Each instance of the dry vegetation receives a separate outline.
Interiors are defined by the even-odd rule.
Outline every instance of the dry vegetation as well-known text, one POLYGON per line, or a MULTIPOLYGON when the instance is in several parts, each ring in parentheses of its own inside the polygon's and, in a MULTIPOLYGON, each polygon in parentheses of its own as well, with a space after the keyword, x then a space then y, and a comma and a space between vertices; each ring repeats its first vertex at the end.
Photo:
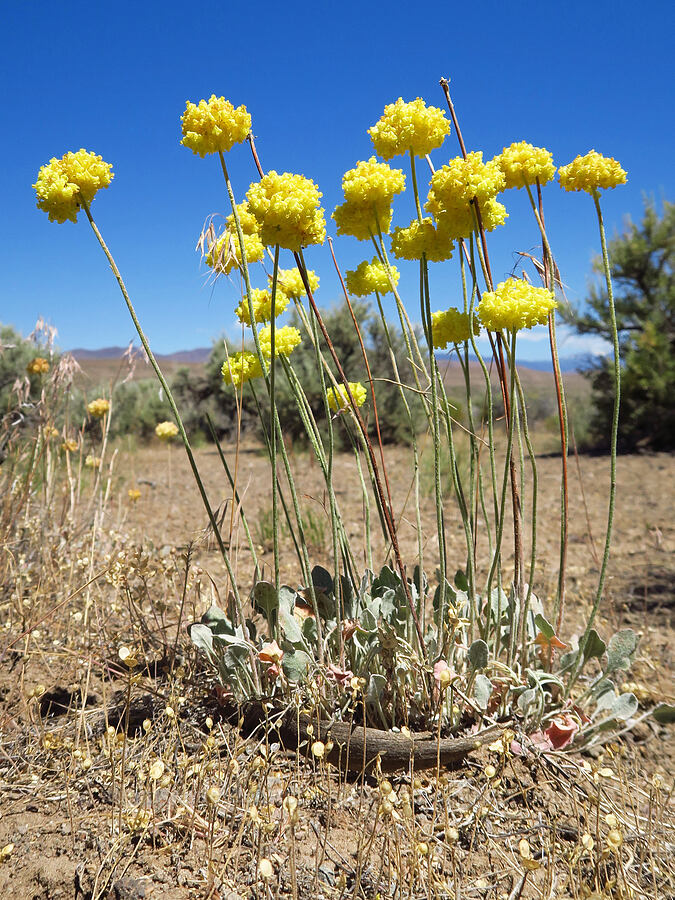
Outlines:
MULTIPOLYGON (((660 700, 673 701, 670 672, 673 635, 673 458, 664 454, 620 459, 620 498, 610 580, 598 628, 603 635, 630 624, 642 635, 638 658, 627 677, 640 701, 640 714, 622 734, 586 753, 512 754, 510 743, 497 740, 452 768, 355 777, 328 765, 319 747, 309 759, 280 745, 273 730, 245 734, 225 718, 221 690, 188 639, 186 628, 213 602, 226 603, 227 585, 222 559, 214 549, 185 459, 178 447, 147 447, 128 452, 123 445, 109 449, 102 470, 71 469, 71 485, 47 469, 54 454, 44 453, 35 491, 19 500, 5 493, 2 522, 9 539, 2 556, 0 748, 0 896, 28 898, 199 898, 290 897, 371 898, 664 898, 675 895, 671 866, 675 822, 672 817, 673 753, 667 728, 642 715, 660 700)), ((570 604, 566 638, 580 626, 597 579, 597 546, 602 540, 608 472, 606 459, 582 457, 571 486, 570 604)), ((269 463, 256 445, 241 447, 237 480, 263 560, 272 564, 264 523, 269 511, 269 463)), ((198 462, 214 506, 218 506, 241 588, 252 583, 251 557, 236 522, 215 449, 198 450, 198 462)), ((558 458, 541 458, 542 510, 552 510, 551 527, 542 527, 539 593, 552 592, 557 561, 558 458)), ((313 511, 312 560, 327 563, 329 538, 320 473, 308 454, 294 454, 303 505, 313 511)), ((409 496, 409 450, 390 447, 387 459, 395 508, 400 512, 402 552, 413 558, 417 547, 409 496)), ((337 488, 350 539, 363 546, 361 499, 337 488)), ((339 455, 334 483, 352 485, 353 456, 339 455)), ((460 525, 450 506, 448 546, 461 562, 460 525)), ((427 497, 421 509, 423 532, 434 535, 434 498, 427 497)), ((295 585, 299 576, 286 536, 283 579, 295 585)), ((430 538, 425 547, 430 571, 437 551, 430 538)))

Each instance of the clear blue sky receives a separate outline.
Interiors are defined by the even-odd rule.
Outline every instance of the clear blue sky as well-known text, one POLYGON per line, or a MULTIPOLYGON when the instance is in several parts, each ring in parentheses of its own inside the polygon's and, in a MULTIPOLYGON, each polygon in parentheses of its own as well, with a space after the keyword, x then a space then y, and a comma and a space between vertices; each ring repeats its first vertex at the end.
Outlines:
MULTIPOLYGON (((87 147, 114 165, 115 181, 94 201, 93 212, 125 278, 151 343, 159 353, 207 345, 225 331, 233 332, 237 285, 224 279, 212 287, 193 248, 207 214, 229 211, 217 157, 199 158, 180 145, 180 117, 186 103, 217 93, 249 108, 263 167, 302 173, 318 182, 328 214, 341 199, 341 174, 373 153, 366 129, 377 121, 386 103, 421 96, 432 105, 444 106, 438 78, 447 75, 468 149, 482 149, 487 159, 516 139, 549 147, 559 166, 592 148, 618 159, 629 174, 628 185, 606 193, 603 204, 609 233, 621 228, 626 213, 639 220, 644 194, 673 199, 673 2, 652 2, 640 13, 633 2, 602 0, 560 3, 446 2, 367 4, 353 2, 240 3, 122 2, 111 4, 64 1, 57 5, 40 2, 4 4, 1 67, 5 95, 1 171, 2 206, 0 320, 28 334, 40 314, 57 327, 60 348, 124 345, 135 336, 121 296, 86 220, 57 226, 36 208, 33 188, 40 165, 66 151, 87 147)), ((592 256, 599 248, 593 205, 588 195, 567 194, 552 184, 545 197, 550 238, 572 300, 583 300, 592 256)), ((521 191, 504 195, 511 216, 506 228, 490 238, 493 269, 498 281, 511 271, 515 250, 536 250, 538 234, 521 191)), ((327 307, 341 299, 327 246, 308 250, 307 261, 323 278, 318 298, 327 307)), ((459 304, 457 266, 454 260, 434 275, 434 309, 459 304)), ((256 175, 246 144, 233 149, 228 161, 239 200, 256 175)), ((336 245, 342 268, 354 268, 373 248, 352 238, 339 238, 336 245)), ((406 263, 401 285, 412 312, 418 302, 416 264, 406 263)), ((414 212, 408 191, 395 205, 395 224, 407 224, 414 212)), ((434 156, 437 167, 460 152, 453 134, 434 156)), ((530 359, 544 355, 544 328, 522 351, 530 359)), ((579 353, 582 343, 570 336, 561 352, 579 353)))

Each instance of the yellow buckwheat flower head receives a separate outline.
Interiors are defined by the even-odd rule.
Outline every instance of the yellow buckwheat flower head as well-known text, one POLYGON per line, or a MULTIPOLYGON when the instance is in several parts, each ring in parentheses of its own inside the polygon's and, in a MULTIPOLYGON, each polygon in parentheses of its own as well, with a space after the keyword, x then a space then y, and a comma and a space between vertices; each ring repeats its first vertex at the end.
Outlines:
MULTIPOLYGON (((242 268, 239 240, 236 231, 232 231, 228 228, 211 246, 205 260, 207 265, 219 273, 227 274, 236 266, 242 268)), ((260 261, 264 258, 264 247, 257 233, 243 233, 243 244, 247 264, 260 261)))
POLYGON ((498 163, 504 173, 506 180, 506 188, 521 188, 526 185, 534 185, 538 179, 542 186, 553 179, 556 169, 553 163, 552 154, 544 148, 535 147, 528 142, 522 141, 513 143, 492 161, 498 163))
POLYGON ((484 292, 477 310, 480 321, 487 328, 494 331, 528 329, 547 322, 549 313, 557 307, 553 294, 547 289, 534 287, 524 280, 511 278, 499 284, 494 292, 484 292))
POLYGON ((426 217, 421 221, 413 220, 407 228, 395 228, 392 234, 392 250, 395 256, 400 259, 417 260, 421 259, 424 253, 428 261, 437 262, 450 259, 454 248, 452 241, 444 229, 435 227, 431 217, 426 217))
POLYGON ((392 168, 385 163, 377 162, 375 157, 371 157, 368 161, 359 161, 354 169, 348 170, 342 178, 342 186, 346 202, 353 204, 364 204, 379 207, 389 206, 395 195, 401 193, 405 188, 405 176, 401 170, 392 168))
MULTIPOLYGON (((240 222, 241 228, 244 234, 253 235, 259 235, 260 229, 260 224, 250 210, 248 203, 245 201, 236 205, 237 212, 240 222)), ((236 225, 233 212, 226 217, 226 223, 227 227, 233 235, 236 235, 236 225)))
POLYGON ((426 209, 438 218, 438 214, 466 206, 475 196, 481 204, 494 197, 505 187, 505 176, 497 162, 491 161, 484 164, 482 151, 475 151, 467 154, 466 160, 461 157, 455 158, 438 170, 432 177, 426 209))
POLYGON ((49 220, 62 223, 68 220, 75 222, 83 199, 90 205, 99 189, 108 187, 113 177, 112 166, 103 161, 102 157, 81 148, 77 153, 68 152, 60 159, 52 158, 48 164, 41 167, 34 187, 36 191, 38 200, 37 206, 48 214, 49 220))
MULTIPOLYGON (((295 300, 300 299, 305 296, 305 287, 300 273, 297 267, 287 270, 279 269, 278 274, 278 285, 289 298, 295 300)), ((320 279, 313 270, 307 270, 307 277, 310 288, 313 293, 319 288, 320 279)), ((268 276, 269 283, 272 284, 272 277, 268 276)))
MULTIPOLYGON (((272 313, 272 298, 271 291, 258 289, 252 289, 252 301, 255 323, 270 322, 272 313)), ((234 312, 242 324, 251 325, 248 299, 244 297, 234 312)), ((275 299, 275 318, 282 314, 288 305, 289 300, 278 284, 275 299)))
POLYGON ((342 235, 349 235, 361 240, 369 240, 378 233, 378 229, 383 233, 389 233, 393 213, 390 205, 386 204, 375 205, 366 203, 354 203, 346 202, 336 207, 332 215, 337 227, 337 234, 342 235))
MULTIPOLYGON (((478 230, 477 220, 470 204, 453 208, 449 208, 437 214, 438 229, 451 240, 470 237, 471 233, 478 230)), ((504 205, 495 199, 489 199, 480 203, 480 212, 484 230, 489 232, 504 224, 508 214, 504 205)))
POLYGON ((236 108, 225 98, 212 95, 208 101, 202 100, 197 104, 186 101, 186 109, 181 118, 183 136, 181 143, 201 157, 212 153, 229 151, 235 143, 243 142, 251 130, 251 116, 243 105, 236 108))
MULTIPOLYGON (((301 335, 298 329, 292 326, 284 326, 275 330, 275 356, 283 355, 288 356, 301 342, 301 335)), ((271 328, 269 325, 260 329, 258 335, 261 351, 267 359, 271 359, 271 328)))
MULTIPOLYGON (((329 407, 332 411, 336 412, 350 406, 348 395, 344 385, 339 385, 337 389, 333 388, 329 388, 327 392, 327 398, 329 407)), ((367 395, 365 387, 359 382, 353 383, 349 381, 349 389, 357 407, 362 406, 366 399, 367 395)))
POLYGON ((262 369, 259 361, 256 355, 248 351, 233 353, 223 364, 221 370, 222 377, 224 382, 239 387, 244 383, 254 378, 262 376, 262 369))
POLYGON ((474 335, 480 334, 480 324, 475 314, 471 320, 468 314, 453 308, 443 311, 432 312, 432 344, 437 349, 444 349, 450 344, 461 343, 470 340, 472 331, 474 335))
POLYGON ((49 362, 46 358, 40 357, 36 357, 27 364, 26 370, 28 374, 44 374, 48 372, 50 367, 49 362))
POLYGON ((626 183, 627 173, 615 159, 605 157, 593 150, 592 150, 584 156, 577 156, 573 162, 559 168, 559 178, 561 187, 567 191, 584 191, 591 193, 598 189, 614 188, 618 185, 626 183))
MULTIPOLYGON (((353 271, 347 270, 346 275, 346 283, 349 293, 357 297, 363 297, 376 293, 383 295, 392 291, 392 286, 387 271, 379 258, 374 257, 370 263, 364 261, 353 271)), ((399 282, 400 274, 395 266, 390 266, 391 276, 394 286, 399 282)))
POLYGON ((95 469, 99 469, 101 465, 101 458, 90 454, 86 456, 85 463, 85 467, 95 469))
POLYGON ((406 103, 400 98, 394 103, 386 106, 383 115, 375 126, 368 131, 377 153, 386 160, 412 151, 415 156, 423 156, 440 147, 446 135, 450 134, 450 126, 443 111, 434 107, 427 107, 421 98, 406 103))
POLYGON ((87 410, 90 415, 95 418, 102 418, 110 409, 110 403, 107 399, 99 398, 90 402, 87 406, 87 410))
POLYGON ((174 422, 164 421, 165 422, 158 423, 155 429, 155 434, 160 440, 168 442, 178 434, 178 427, 174 422))
POLYGON ((261 240, 268 246, 277 246, 297 252, 303 247, 313 244, 322 244, 325 238, 325 223, 324 212, 320 205, 321 193, 313 181, 301 175, 286 173, 280 174, 271 169, 258 183, 251 185, 247 193, 249 209, 261 225, 261 240))

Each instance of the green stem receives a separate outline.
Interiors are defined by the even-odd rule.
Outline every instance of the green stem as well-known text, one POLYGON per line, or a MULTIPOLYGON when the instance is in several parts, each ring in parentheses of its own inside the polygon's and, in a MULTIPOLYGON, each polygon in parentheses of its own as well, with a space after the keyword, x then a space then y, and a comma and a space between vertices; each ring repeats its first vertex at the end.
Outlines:
POLYGON ((620 352, 611 274, 603 219, 597 189, 593 195, 598 218, 602 251, 603 266, 607 289, 610 324, 613 344, 614 364, 615 395, 611 431, 610 458, 610 488, 608 508, 608 520, 604 551, 596 596, 582 640, 587 637, 594 622, 602 597, 609 559, 616 499, 617 473, 617 448, 620 401, 621 372, 620 365, 620 352))
MULTIPOLYGON (((275 590, 280 591, 280 565, 279 542, 278 500, 277 459, 277 432, 274 425, 276 386, 276 362, 275 358, 276 342, 276 299, 279 259, 279 245, 276 244, 274 254, 274 263, 272 281, 270 334, 271 348, 270 373, 270 426, 272 481, 273 549, 275 590)), ((255 330, 255 325, 252 319, 252 326, 255 330)))
POLYGON ((84 197, 80 196, 80 201, 96 237, 110 265, 121 291, 131 317, 144 349, 166 396, 176 421, 198 489, 227 570, 237 605, 240 622, 246 633, 245 618, 236 580, 227 551, 224 545, 217 522, 206 493, 181 417, 169 386, 156 360, 141 326, 118 268, 91 214, 89 206, 84 197))

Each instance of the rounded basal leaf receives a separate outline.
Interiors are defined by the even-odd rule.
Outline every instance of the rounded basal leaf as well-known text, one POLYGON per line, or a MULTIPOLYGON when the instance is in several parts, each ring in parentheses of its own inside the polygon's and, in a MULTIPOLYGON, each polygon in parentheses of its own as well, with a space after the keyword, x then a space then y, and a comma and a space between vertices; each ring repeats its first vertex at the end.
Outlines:
POLYGON ((313 584, 316 590, 320 590, 328 594, 332 594, 334 591, 334 586, 333 579, 329 572, 324 568, 318 565, 313 567, 311 574, 313 584))
POLYGON ((469 585, 468 580, 464 571, 460 569, 455 574, 454 582, 456 587, 460 590, 465 592, 469 592, 469 585))
POLYGON ((387 684, 387 679, 382 675, 378 673, 370 674, 366 695, 367 703, 374 704, 378 702, 387 684))
POLYGON ((601 659, 607 649, 605 644, 599 636, 595 629, 591 629, 586 639, 583 643, 582 651, 584 663, 594 658, 601 659))
POLYGON ((474 697, 480 708, 485 710, 488 706, 493 690, 493 686, 492 683, 488 677, 482 674, 477 674, 474 684, 474 697))
POLYGON ((213 644, 213 634, 210 628, 203 624, 199 623, 195 623, 189 627, 190 638, 199 651, 205 652, 207 656, 212 657, 214 653, 213 644))
POLYGON ((488 647, 485 641, 481 639, 478 639, 471 644, 468 651, 467 657, 472 670, 486 668, 488 664, 488 647))
POLYGON ((555 635, 555 631, 552 625, 540 614, 535 615, 535 624, 547 640, 551 640, 555 635))
POLYGON ((666 703, 660 703, 652 710, 652 714, 655 720, 661 724, 671 724, 675 722, 675 705, 671 705, 666 703))
POLYGON ((202 616, 200 622, 211 630, 213 634, 234 634, 234 628, 224 611, 219 608, 216 604, 212 604, 206 612, 202 616))
POLYGON ((631 629, 626 629, 616 633, 611 639, 607 647, 607 665, 605 669, 605 675, 615 671, 629 668, 634 653, 637 647, 638 641, 637 634, 631 629))
POLYGON ((622 721, 627 719, 634 715, 638 708, 638 702, 636 697, 631 693, 626 693, 618 695, 611 708, 611 714, 614 719, 622 721))
POLYGON ((255 609, 262 614, 272 628, 276 622, 279 606, 279 597, 276 588, 271 583, 264 581, 260 581, 255 586, 253 594, 255 609))
POLYGON ((286 653, 281 662, 283 672, 289 682, 296 683, 303 681, 306 677, 309 670, 310 658, 308 654, 301 650, 297 650, 293 653, 286 653))

